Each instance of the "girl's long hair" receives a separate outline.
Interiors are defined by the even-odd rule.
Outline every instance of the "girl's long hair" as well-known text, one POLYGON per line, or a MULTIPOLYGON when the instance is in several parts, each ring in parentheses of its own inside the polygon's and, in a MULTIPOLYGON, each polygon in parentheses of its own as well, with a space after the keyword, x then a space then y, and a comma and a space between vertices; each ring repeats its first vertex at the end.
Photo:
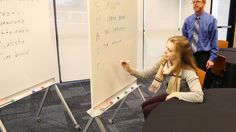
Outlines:
POLYGON ((170 37, 167 42, 172 42, 176 47, 176 55, 177 63, 173 71, 175 74, 176 72, 176 84, 180 73, 181 69, 187 69, 194 70, 196 73, 197 69, 197 68, 195 60, 193 56, 193 52, 190 46, 189 42, 187 38, 183 36, 172 36, 174 37, 170 37))

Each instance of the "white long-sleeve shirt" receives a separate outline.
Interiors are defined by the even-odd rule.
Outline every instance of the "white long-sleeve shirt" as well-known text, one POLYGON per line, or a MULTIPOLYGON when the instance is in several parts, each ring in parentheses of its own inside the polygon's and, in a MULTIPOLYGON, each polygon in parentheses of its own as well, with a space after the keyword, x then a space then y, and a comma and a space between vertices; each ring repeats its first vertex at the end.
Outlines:
MULTIPOLYGON (((177 92, 176 95, 178 99, 183 100, 188 102, 199 103, 203 102, 203 93, 201 85, 199 81, 199 79, 195 71, 190 69, 182 69, 182 72, 180 86, 180 92, 177 92)), ((134 70, 131 71, 131 75, 132 75, 138 78, 148 78, 154 76, 159 68, 160 64, 160 60, 151 67, 147 69, 142 71, 134 70)), ((169 76, 164 76, 164 82, 168 83, 169 76)), ((167 92, 168 94, 168 91, 167 92)))

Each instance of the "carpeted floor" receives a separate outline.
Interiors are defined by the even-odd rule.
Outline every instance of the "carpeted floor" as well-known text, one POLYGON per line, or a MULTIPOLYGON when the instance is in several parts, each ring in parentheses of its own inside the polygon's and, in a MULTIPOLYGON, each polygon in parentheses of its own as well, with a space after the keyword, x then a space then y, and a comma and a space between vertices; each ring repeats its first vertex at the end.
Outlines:
MULTIPOLYGON (((54 89, 55 88, 51 88, 46 99, 41 115, 40 114, 41 120, 40 124, 36 120, 36 114, 39 108, 39 106, 45 92, 43 91, 38 92, 30 96, 24 98, 14 103, 4 107, 0 111, 0 118, 8 131, 9 132, 73 132, 77 131, 74 125, 70 119, 54 89)), ((110 124, 107 120, 111 117, 118 105, 118 103, 102 115, 101 119, 108 132, 141 132, 144 121, 142 111, 140 106, 142 102, 142 100, 137 90, 130 94, 128 98, 124 104, 121 108, 114 120, 114 124, 110 124)), ((76 82, 62 83, 58 86, 75 118, 78 123, 83 129, 86 125, 90 117, 86 112, 90 107, 90 81, 74 81, 76 82)), ((141 89, 146 99, 152 95, 148 92, 146 87, 151 83, 148 79, 144 81, 139 81, 141 85, 141 89)), ((88 132, 99 132, 100 130, 95 121, 89 128, 88 132)))

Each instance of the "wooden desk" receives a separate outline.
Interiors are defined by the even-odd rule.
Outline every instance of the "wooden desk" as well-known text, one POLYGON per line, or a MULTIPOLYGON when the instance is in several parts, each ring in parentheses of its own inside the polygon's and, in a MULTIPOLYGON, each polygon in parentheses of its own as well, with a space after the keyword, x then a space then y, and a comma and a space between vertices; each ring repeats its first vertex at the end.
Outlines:
POLYGON ((144 124, 143 132, 236 132, 236 88, 218 88, 216 89, 208 89, 204 90, 204 102, 201 104, 197 104, 181 101, 175 98, 162 103, 153 110, 148 117, 144 124))
POLYGON ((219 49, 218 54, 225 56, 227 59, 226 60, 227 62, 232 64, 236 64, 236 56, 235 58, 236 54, 236 48, 221 48, 223 49, 219 49))
POLYGON ((226 57, 226 63, 227 61, 225 74, 224 76, 223 87, 227 88, 232 87, 236 88, 236 80, 235 82, 236 74, 236 48, 224 48, 219 50, 218 54, 222 55, 226 57))

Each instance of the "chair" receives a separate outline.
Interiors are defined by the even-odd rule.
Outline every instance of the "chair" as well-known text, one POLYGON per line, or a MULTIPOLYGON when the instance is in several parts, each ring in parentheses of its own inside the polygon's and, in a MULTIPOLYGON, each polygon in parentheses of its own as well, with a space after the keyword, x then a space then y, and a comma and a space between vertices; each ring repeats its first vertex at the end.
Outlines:
POLYGON ((203 88, 204 80, 205 80, 206 72, 203 70, 199 68, 197 68, 197 71, 196 71, 199 78, 200 83, 202 88, 203 88))
POLYGON ((224 40, 218 40, 218 48, 228 48, 228 41, 224 40))
POLYGON ((220 55, 218 55, 216 60, 215 60, 213 68, 212 67, 211 71, 213 74, 222 78, 224 77, 224 75, 226 64, 226 58, 224 56, 220 55))
POLYGON ((213 68, 211 69, 212 77, 211 79, 213 80, 212 83, 213 87, 217 88, 218 87, 222 87, 223 85, 224 79, 224 75, 226 67, 226 58, 224 56, 220 55, 218 55, 216 60, 215 60, 213 68))

